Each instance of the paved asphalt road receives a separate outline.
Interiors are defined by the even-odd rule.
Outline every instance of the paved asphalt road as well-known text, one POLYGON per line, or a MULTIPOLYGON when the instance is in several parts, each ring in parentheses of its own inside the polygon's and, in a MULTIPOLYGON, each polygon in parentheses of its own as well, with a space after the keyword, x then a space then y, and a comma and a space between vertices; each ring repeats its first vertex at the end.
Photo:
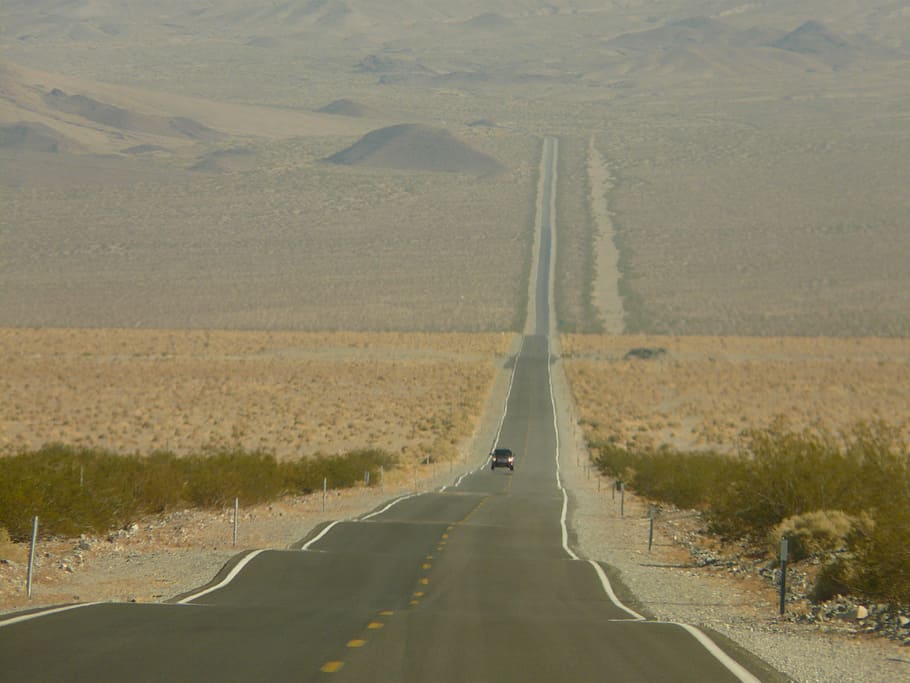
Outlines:
MULTIPOLYGON (((518 453, 514 472, 484 466, 443 490, 402 499, 369 515, 324 527, 297 550, 262 552, 246 557, 231 582, 176 605, 109 604, 86 606, 0 627, 0 681, 286 681, 492 683, 515 681, 721 681, 756 680, 734 663, 725 664, 695 638, 701 634, 673 624, 649 622, 610 599, 599 566, 577 558, 566 543, 565 519, 567 499, 558 479, 557 442, 549 374, 548 308, 537 302, 535 333, 526 337, 517 363, 498 442, 518 453)), ((549 277, 549 220, 543 222, 536 295, 545 299, 549 277)), ((554 180, 555 146, 550 140, 545 152, 549 188, 554 180)))

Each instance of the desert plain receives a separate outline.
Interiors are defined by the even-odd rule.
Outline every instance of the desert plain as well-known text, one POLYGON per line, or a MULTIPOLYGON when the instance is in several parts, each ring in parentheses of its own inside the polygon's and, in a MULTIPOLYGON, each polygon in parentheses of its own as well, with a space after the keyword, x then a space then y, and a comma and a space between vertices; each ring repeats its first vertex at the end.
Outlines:
MULTIPOLYGON (((883 420, 910 436, 910 194, 910 9, 906 2, 678 0, 604 2, 595 0, 422 2, 193 0, 188 2, 9 0, 0 7, 0 453, 9 454, 54 442, 133 453, 236 447, 269 451, 284 459, 375 446, 418 460, 431 452, 454 460, 468 451, 525 324, 542 138, 559 139, 554 312, 580 436, 623 443, 735 450, 744 432, 782 419, 795 428, 847 429, 860 420, 883 420), (664 349, 653 359, 625 358, 635 348, 664 349)), ((189 542, 171 537, 158 543, 179 548, 189 542)))

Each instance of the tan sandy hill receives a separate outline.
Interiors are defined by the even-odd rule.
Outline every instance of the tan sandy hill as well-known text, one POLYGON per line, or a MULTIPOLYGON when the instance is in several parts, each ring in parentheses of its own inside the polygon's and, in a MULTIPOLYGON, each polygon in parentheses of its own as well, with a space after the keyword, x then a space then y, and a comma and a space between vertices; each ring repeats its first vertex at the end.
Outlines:
POLYGON ((400 124, 372 131, 351 146, 327 158, 330 163, 405 170, 485 174, 496 173, 504 169, 502 164, 494 158, 475 149, 459 140, 446 130, 418 124, 400 124))
POLYGON ((194 140, 213 141, 224 136, 218 132, 193 119, 179 116, 169 117, 145 114, 102 102, 86 95, 76 94, 71 95, 58 88, 54 88, 42 98, 49 108, 82 119, 126 132, 144 133, 162 137, 182 137, 194 140))
POLYGON ((39 125, 64 148, 104 154, 148 146, 160 148, 215 142, 227 135, 249 136, 278 139, 301 135, 318 136, 355 135, 369 131, 369 124, 321 113, 209 101, 162 92, 109 84, 3 63, 0 67, 0 125, 39 125))
POLYGON ((339 98, 316 110, 319 112, 327 114, 352 117, 367 117, 376 116, 376 112, 369 107, 353 100, 345 98, 339 98))
POLYGON ((227 172, 248 171, 254 169, 258 163, 256 151, 248 147, 240 146, 215 150, 204 155, 192 166, 191 170, 220 173, 227 172))

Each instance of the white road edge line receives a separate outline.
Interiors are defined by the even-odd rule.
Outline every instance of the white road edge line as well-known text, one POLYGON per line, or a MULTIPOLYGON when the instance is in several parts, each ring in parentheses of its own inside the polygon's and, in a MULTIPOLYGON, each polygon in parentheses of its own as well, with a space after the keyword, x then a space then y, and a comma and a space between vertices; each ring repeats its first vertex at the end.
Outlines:
POLYGON ((243 568, 257 556, 267 549, 259 549, 245 556, 229 573, 222 581, 215 585, 181 599, 175 604, 188 604, 192 601, 204 596, 221 588, 229 584, 240 572, 243 568))
POLYGON ((692 636, 698 640, 701 645, 743 683, 761 683, 759 679, 732 658, 725 652, 706 634, 698 628, 689 624, 674 622, 663 622, 673 624, 682 628, 689 632, 692 636))
POLYGON ((85 607, 89 607, 95 605, 106 604, 101 602, 89 602, 49 609, 24 615, 16 616, 6 619, 0 621, 0 628, 12 625, 41 617, 85 607))
MULTIPOLYGON (((249 562, 266 549, 260 549, 243 558, 231 571, 223 581, 216 585, 180 600, 177 604, 186 604, 223 587, 230 583, 249 562)), ((328 525, 315 537, 301 547, 301 551, 307 551, 311 546, 322 538, 336 525, 343 521, 362 521, 382 514, 395 505, 403 501, 421 494, 415 493, 406 495, 394 500, 384 507, 357 520, 335 520, 328 525)), ((515 367, 513 367, 505 402, 497 430, 495 443, 497 444, 507 410, 508 402, 511 395, 515 374, 515 367)), ((470 472, 466 472, 460 476, 454 485, 457 486, 470 472)), ((472 472, 480 471, 486 467, 485 463, 472 472)), ((521 348, 515 362, 517 367, 517 358, 521 353, 521 348)), ((522 350, 524 345, 522 340, 522 350)))
MULTIPOLYGON (((742 683, 760 683, 760 679, 757 678, 720 648, 708 635, 693 625, 675 622, 652 622, 623 604, 616 595, 608 578, 600 565, 592 560, 586 560, 594 569, 607 596, 613 604, 633 617, 634 621, 646 623, 669 623, 682 628, 691 634, 698 642, 742 683)), ((573 560, 581 559, 569 548, 567 540, 568 536, 566 521, 568 500, 567 492, 561 481, 559 455, 559 434, 552 383, 552 376, 550 372, 548 362, 548 380, 554 417, 554 423, 556 438, 556 456, 557 482, 563 496, 563 502, 561 520, 563 548, 573 560)), ((547 344, 549 357, 549 337, 547 344)))
MULTIPOLYGON (((615 594, 607 576, 600 565, 592 560, 586 561, 594 568, 608 597, 615 605, 629 614, 637 621, 645 623, 671 623, 686 630, 713 656, 738 679, 743 683, 761 683, 758 679, 719 647, 712 639, 695 626, 674 622, 649 622, 642 616, 624 605, 615 594)), ((580 559, 568 546, 567 516, 568 498, 567 492, 562 483, 559 457, 560 447, 558 423, 550 363, 550 334, 547 333, 547 373, 553 417, 555 438, 556 479, 563 496, 563 503, 561 516, 562 538, 562 546, 573 561, 580 559)), ((551 223, 551 238, 555 242, 555 228, 551 223)), ((555 223, 555 213, 551 208, 551 222, 555 223)), ((555 203, 555 197, 551 196, 551 202, 555 203)), ((551 267, 550 272, 551 281, 553 272, 551 267)))
MULTIPOLYGON (((405 495, 390 502, 386 506, 379 510, 361 517, 360 520, 365 520, 379 515, 385 512, 395 505, 403 501, 416 496, 420 494, 411 494, 405 495)), ((302 550, 306 550, 311 543, 313 543, 324 535, 332 525, 330 525, 317 537, 302 547, 302 550)))

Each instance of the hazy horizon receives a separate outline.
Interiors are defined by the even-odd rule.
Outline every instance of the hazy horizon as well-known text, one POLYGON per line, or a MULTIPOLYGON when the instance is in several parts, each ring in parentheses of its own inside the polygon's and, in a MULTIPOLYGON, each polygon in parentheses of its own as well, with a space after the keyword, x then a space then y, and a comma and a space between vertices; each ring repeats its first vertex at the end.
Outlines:
POLYGON ((541 137, 559 137, 557 304, 561 330, 596 332, 604 329, 603 276, 615 279, 598 241, 607 230, 615 247, 625 331, 678 335, 910 336, 906 172, 910 170, 909 7, 899 2, 687 2, 383 2, 339 0, 262 4, 250 2, 28 2, 5 2, 0 17, 0 326, 461 331, 518 330, 526 301, 541 137))

